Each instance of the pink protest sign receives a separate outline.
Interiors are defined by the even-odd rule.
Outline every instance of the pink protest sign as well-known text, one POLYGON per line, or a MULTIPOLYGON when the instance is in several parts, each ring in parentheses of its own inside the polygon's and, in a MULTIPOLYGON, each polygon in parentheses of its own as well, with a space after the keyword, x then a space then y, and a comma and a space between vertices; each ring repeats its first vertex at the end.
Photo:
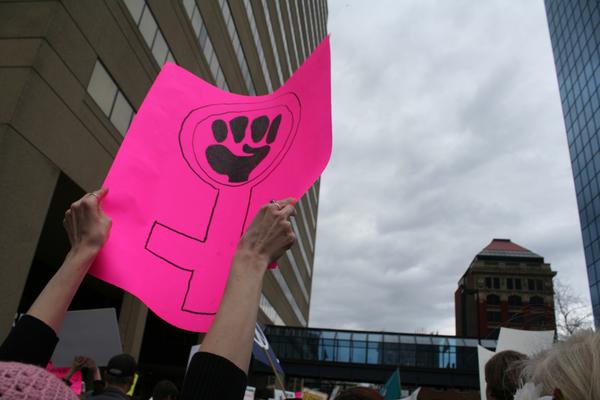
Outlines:
POLYGON ((218 309, 237 242, 260 207, 271 200, 302 196, 321 174, 329 159, 331 151, 330 42, 326 38, 299 69, 280 89, 270 95, 250 97, 224 92, 174 64, 166 64, 151 88, 129 130, 104 183, 111 190, 103 202, 103 209, 114 220, 110 237, 91 270, 92 274, 135 295, 159 316, 175 326, 192 331, 207 331, 218 309))

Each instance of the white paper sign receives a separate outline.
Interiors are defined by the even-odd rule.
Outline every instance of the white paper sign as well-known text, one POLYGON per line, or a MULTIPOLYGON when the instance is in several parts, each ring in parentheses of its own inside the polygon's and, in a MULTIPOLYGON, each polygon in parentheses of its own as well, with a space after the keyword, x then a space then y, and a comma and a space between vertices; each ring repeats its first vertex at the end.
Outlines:
POLYGON ((243 400, 254 400, 255 398, 255 394, 256 388, 251 386, 247 386, 243 400))
POLYGON ((486 400, 487 398, 486 391, 487 387, 485 377, 485 366, 488 361, 493 357, 495 353, 485 348, 480 345, 477 346, 478 354, 479 378, 480 388, 480 392, 481 400, 486 400))
POLYGON ((58 334, 59 341, 51 360, 54 367, 70 367, 75 356, 85 356, 94 359, 98 366, 106 366, 110 358, 123 352, 115 309, 111 308, 68 311, 58 334))
POLYGON ((540 352, 549 348, 554 343, 554 331, 526 331, 508 328, 501 328, 499 335, 496 352, 511 350, 522 353, 530 357, 540 352))

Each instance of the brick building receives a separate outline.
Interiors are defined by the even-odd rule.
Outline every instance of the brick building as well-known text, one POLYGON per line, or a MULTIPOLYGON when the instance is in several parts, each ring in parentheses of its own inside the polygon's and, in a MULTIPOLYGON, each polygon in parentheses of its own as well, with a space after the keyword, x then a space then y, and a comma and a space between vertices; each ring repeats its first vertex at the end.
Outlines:
POLYGON ((459 281, 455 297, 456 334, 460 337, 497 338, 501 326, 527 330, 556 330, 554 313, 553 278, 557 273, 551 270, 550 264, 544 262, 543 257, 506 239, 493 239, 491 243, 475 256, 469 267, 459 281))

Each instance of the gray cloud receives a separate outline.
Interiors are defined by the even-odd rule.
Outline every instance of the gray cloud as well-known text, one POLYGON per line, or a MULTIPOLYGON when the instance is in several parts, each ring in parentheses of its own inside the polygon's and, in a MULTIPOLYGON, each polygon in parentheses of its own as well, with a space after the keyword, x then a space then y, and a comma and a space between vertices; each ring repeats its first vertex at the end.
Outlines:
POLYGON ((331 162, 322 179, 310 325, 410 332, 420 330, 454 333, 453 295, 457 282, 473 258, 493 237, 506 237, 546 257, 561 278, 589 297, 578 219, 563 122, 543 2, 465 1, 446 2, 415 0, 366 2, 329 0, 332 55, 334 146, 331 162))

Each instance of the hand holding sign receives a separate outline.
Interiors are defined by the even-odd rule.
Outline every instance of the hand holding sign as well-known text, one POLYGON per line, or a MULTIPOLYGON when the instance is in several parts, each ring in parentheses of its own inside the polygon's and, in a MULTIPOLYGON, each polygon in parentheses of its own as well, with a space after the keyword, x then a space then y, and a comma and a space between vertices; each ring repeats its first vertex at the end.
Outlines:
POLYGON ((328 161, 331 150, 331 118, 329 44, 327 38, 292 77, 276 92, 265 96, 249 97, 223 92, 173 64, 166 64, 152 87, 127 134, 104 185, 110 188, 110 194, 103 202, 104 209, 113 221, 111 235, 90 273, 135 294, 158 315, 178 327, 194 331, 206 331, 211 323, 223 293, 234 251, 250 220, 258 213, 261 206, 273 199, 301 197, 320 175, 328 161))

